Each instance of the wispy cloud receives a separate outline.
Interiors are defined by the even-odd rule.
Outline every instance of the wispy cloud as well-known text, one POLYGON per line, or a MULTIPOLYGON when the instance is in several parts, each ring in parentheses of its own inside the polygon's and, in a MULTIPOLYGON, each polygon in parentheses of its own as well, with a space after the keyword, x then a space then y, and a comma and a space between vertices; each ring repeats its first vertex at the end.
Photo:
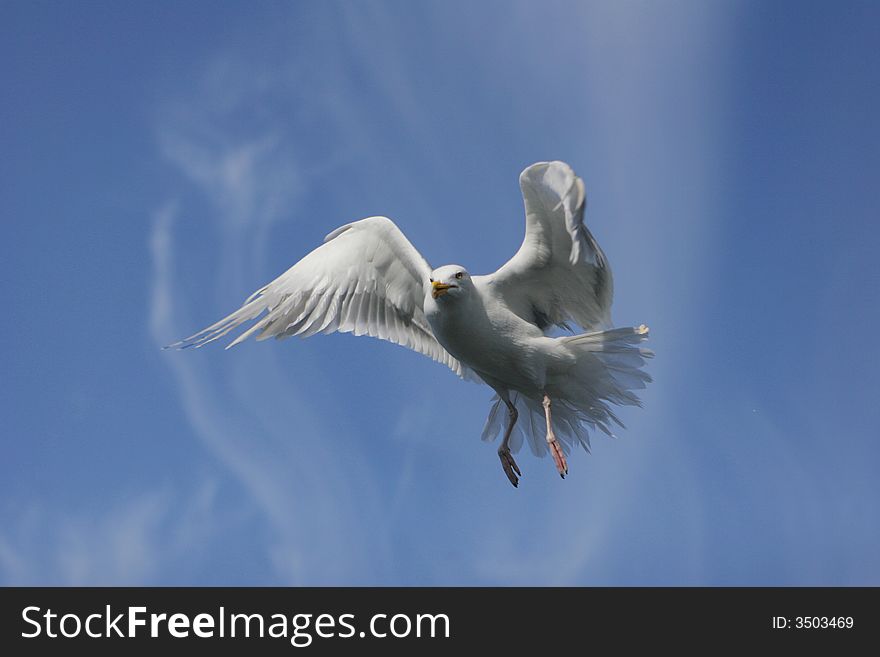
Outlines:
POLYGON ((146 585, 168 580, 169 574, 181 570, 180 565, 190 558, 193 547, 211 539, 219 511, 216 507, 216 485, 212 480, 206 479, 190 491, 179 491, 166 487, 146 491, 117 502, 97 512, 95 508, 68 510, 46 509, 34 503, 23 509, 15 523, 7 524, 0 532, 0 575, 5 583, 12 585, 146 585))
MULTIPOLYGON (((371 477, 356 458, 340 466, 335 444, 318 437, 328 434, 297 388, 272 359, 270 351, 241 349, 213 355, 210 364, 195 353, 166 353, 166 361, 175 378, 184 410, 201 442, 230 470, 264 516, 274 536, 265 556, 273 565, 279 582, 296 583, 363 582, 376 580, 380 560, 365 561, 361 552, 348 549, 353 541, 370 547, 374 557, 384 550, 382 534, 362 519, 363 509, 374 505, 371 477)), ((184 312, 183 288, 174 284, 183 274, 175 259, 187 257, 175 237, 195 229, 201 236, 196 247, 203 257, 206 244, 211 244, 216 269, 203 275, 209 297, 220 289, 227 304, 231 289, 240 295, 264 264, 263 256, 272 223, 294 206, 306 172, 298 165, 296 141, 282 139, 283 126, 272 121, 243 132, 227 125, 242 103, 260 103, 264 99, 241 93, 249 84, 228 71, 218 77, 216 71, 201 81, 200 94, 173 101, 172 110, 164 112, 157 131, 161 152, 208 205, 208 218, 188 219, 190 226, 183 226, 186 215, 180 202, 163 205, 154 215, 151 243, 153 261, 151 327, 157 346, 191 331, 194 326, 184 312)))

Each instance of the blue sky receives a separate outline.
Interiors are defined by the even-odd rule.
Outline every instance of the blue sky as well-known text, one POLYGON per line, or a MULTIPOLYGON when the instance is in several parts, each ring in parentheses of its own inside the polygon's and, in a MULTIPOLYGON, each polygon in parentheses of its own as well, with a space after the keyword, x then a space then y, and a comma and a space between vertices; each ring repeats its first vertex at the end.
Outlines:
POLYGON ((875 29, 880 13, 875 3, 715 2, 480 2, 91 3, 7 2, 0 5, 2 264, 7 313, 2 325, 3 439, 0 466, 0 584, 560 584, 599 585, 880 584, 879 389, 872 337, 877 323, 880 93, 875 29), (616 280, 615 324, 650 324, 655 357, 644 409, 624 409, 619 440, 595 436, 592 455, 576 453, 562 482, 549 461, 521 454, 522 485, 514 491, 501 472, 494 447, 478 441, 492 394, 395 345, 345 335, 168 353, 159 347, 211 323, 306 253, 336 226, 374 214, 390 215, 433 265, 457 261, 476 273, 491 272, 513 254, 522 239, 523 216, 516 176, 525 165, 544 159, 567 160, 586 181, 588 223, 610 259, 616 280))

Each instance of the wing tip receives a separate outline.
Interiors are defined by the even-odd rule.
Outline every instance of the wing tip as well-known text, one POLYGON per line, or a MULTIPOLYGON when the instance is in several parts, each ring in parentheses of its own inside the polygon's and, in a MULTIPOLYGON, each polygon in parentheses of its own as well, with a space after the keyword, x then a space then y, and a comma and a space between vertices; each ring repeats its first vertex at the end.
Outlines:
POLYGON ((531 180, 531 176, 539 171, 543 172, 552 168, 559 169, 576 177, 574 170, 568 163, 560 160, 549 160, 547 161, 538 161, 526 167, 520 174, 520 182, 531 180))
POLYGON ((202 344, 202 339, 201 332, 187 338, 160 347, 162 351, 175 350, 180 351, 192 348, 199 348, 202 344))
POLYGON ((540 161, 532 164, 523 169, 520 174, 519 179, 520 183, 529 182, 531 179, 531 175, 535 172, 540 168, 544 168, 551 163, 548 161, 540 161))

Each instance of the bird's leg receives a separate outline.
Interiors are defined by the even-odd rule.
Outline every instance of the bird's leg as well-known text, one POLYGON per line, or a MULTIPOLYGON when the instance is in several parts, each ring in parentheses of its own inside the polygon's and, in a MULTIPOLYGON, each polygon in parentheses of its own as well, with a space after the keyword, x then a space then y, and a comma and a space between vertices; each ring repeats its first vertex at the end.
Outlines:
POLYGON ((546 439, 557 469, 563 480, 568 472, 568 468, 566 459, 560 444, 556 438, 552 428, 551 409, 551 401, 548 395, 544 394, 543 401, 543 406, 545 413, 547 432, 546 439))
POLYGON ((508 398, 502 397, 508 408, 509 416, 508 424, 502 441, 498 450, 498 454, 504 471, 513 486, 518 488, 518 476, 522 476, 520 471, 516 463, 513 458, 508 445, 511 433, 518 417, 518 413, 515 407, 508 398))

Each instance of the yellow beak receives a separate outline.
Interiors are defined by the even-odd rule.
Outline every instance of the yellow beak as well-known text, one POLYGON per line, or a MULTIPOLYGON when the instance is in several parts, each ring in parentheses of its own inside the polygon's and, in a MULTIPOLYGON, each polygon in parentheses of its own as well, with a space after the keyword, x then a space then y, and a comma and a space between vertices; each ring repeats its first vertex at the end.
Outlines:
POLYGON ((432 282, 432 297, 436 299, 444 294, 446 294, 449 288, 456 287, 455 285, 446 284, 436 281, 432 282))

